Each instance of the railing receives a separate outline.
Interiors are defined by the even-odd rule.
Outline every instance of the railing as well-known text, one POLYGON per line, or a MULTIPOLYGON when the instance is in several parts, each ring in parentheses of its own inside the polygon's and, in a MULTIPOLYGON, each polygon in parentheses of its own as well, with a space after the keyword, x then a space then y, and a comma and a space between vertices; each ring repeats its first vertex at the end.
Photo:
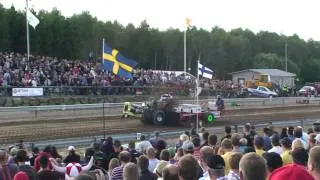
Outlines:
MULTIPOLYGON (((120 116, 122 112, 123 103, 101 103, 97 104, 86 104, 64 105, 35 106, 7 107, 0 107, 0 122, 17 121, 23 121, 46 120, 50 117, 52 120, 67 119, 75 119, 81 117, 101 117, 116 116, 120 116)), ((228 98, 224 99, 227 109, 236 109, 257 108, 270 107, 293 106, 298 106, 297 102, 308 100, 308 104, 316 105, 320 105, 320 98, 289 97, 285 98, 228 98)), ((212 98, 206 99, 200 99, 198 103, 202 104, 205 102, 214 102, 217 100, 212 98)), ((194 104, 196 100, 180 100, 179 103, 190 104, 194 104)), ((135 104, 140 104, 143 102, 132 102, 135 104)))
MULTIPOLYGON (((88 96, 111 95, 134 95, 138 94, 149 95, 155 95, 167 93, 172 93, 179 96, 188 96, 194 93, 194 87, 186 87, 188 86, 181 87, 153 86, 109 86, 105 87, 95 86, 42 86, 36 88, 43 88, 44 92, 44 96, 88 96)), ((241 96, 240 91, 234 90, 214 90, 210 88, 203 88, 202 92, 199 96, 212 96, 221 95, 224 97, 237 97, 241 96)), ((0 87, 0 97, 8 96, 12 96, 12 88, 16 87, 0 87)))
MULTIPOLYGON (((35 146, 42 149, 48 145, 53 145, 58 148, 64 148, 70 145, 79 146, 87 146, 94 142, 98 142, 105 137, 101 136, 86 136, 88 137, 74 138, 67 138, 51 140, 40 141, 26 142, 27 148, 31 149, 35 146)), ((275 128, 279 129, 280 128, 290 126, 299 126, 303 127, 306 132, 308 126, 309 127, 318 119, 300 119, 302 120, 283 121, 264 123, 260 123, 254 124, 258 132, 262 131, 262 128, 271 125, 275 128)), ((112 135, 113 139, 119 140, 123 143, 128 143, 129 141, 136 140, 138 134, 134 133, 128 133, 126 134, 116 134, 112 135)), ((181 134, 185 132, 185 130, 176 130, 172 131, 161 131, 160 133, 163 138, 171 140, 175 143, 175 141, 181 134)), ((224 132, 224 127, 220 126, 221 127, 214 127, 206 128, 207 132, 216 134, 217 135, 222 135, 224 132)), ((232 127, 232 132, 240 132, 243 126, 244 125, 238 124, 234 124, 232 127)), ((147 131, 143 131, 139 133, 143 133, 148 139, 153 136, 153 132, 147 131)), ((0 148, 6 148, 10 145, 6 144, 1 144, 0 148)), ((168 146, 175 146, 172 143, 168 146)))

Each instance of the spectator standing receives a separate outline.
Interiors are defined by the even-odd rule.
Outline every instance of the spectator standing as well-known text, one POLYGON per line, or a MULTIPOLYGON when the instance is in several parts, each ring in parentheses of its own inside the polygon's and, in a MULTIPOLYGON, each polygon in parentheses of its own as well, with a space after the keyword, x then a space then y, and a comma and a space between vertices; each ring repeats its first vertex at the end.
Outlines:
POLYGON ((199 137, 192 137, 192 142, 194 146, 194 152, 193 154, 195 158, 199 161, 200 157, 200 144, 201 146, 200 142, 201 144, 200 139, 199 137))
POLYGON ((240 179, 243 180, 266 180, 267 174, 267 168, 266 161, 260 156, 255 153, 247 153, 249 154, 245 154, 241 159, 239 165, 239 171, 240 179))
POLYGON ((297 148, 292 151, 292 158, 294 163, 302 166, 307 167, 308 159, 308 154, 307 150, 306 150, 302 147, 298 148, 297 148))
MULTIPOLYGON (((52 151, 52 147, 49 145, 45 147, 43 151, 44 152, 39 153, 39 154, 35 160, 34 167, 37 172, 40 168, 40 159, 42 156, 46 156, 49 159, 53 157, 51 155, 52 151)), ((52 169, 52 167, 51 163, 48 163, 49 170, 50 169, 52 169)))
POLYGON ((139 180, 139 174, 137 165, 131 162, 129 163, 128 163, 124 166, 123 171, 123 179, 126 180, 139 180))
POLYGON ((231 139, 230 138, 233 149, 232 152, 242 152, 240 148, 240 145, 241 135, 237 133, 233 133, 235 134, 232 134, 231 139))
POLYGON ((262 155, 265 151, 263 149, 264 142, 264 138, 260 136, 256 136, 254 139, 254 145, 255 151, 259 156, 263 156, 262 155))
POLYGON ((154 148, 156 147, 157 142, 160 138, 160 133, 161 132, 157 131, 154 133, 154 137, 150 138, 150 140, 149 141, 154 148))
POLYGON ((311 148, 311 149, 309 153, 308 165, 308 169, 310 173, 311 173, 314 178, 314 179, 319 180, 320 178, 320 146, 318 146, 311 148))
POLYGON ((263 130, 264 135, 263 136, 263 140, 264 144, 263 145, 263 149, 266 151, 270 150, 272 147, 270 136, 270 134, 272 134, 271 130, 267 127, 266 126, 263 130))
POLYGON ((209 136, 209 133, 208 132, 204 132, 202 136, 203 142, 201 146, 201 147, 205 146, 209 146, 208 140, 209 136))
POLYGON ((255 130, 254 132, 251 128, 251 126, 248 122, 247 124, 245 124, 244 128, 243 126, 244 135, 243 137, 247 139, 247 146, 253 147, 253 143, 255 135, 256 135, 255 130))
POLYGON ((179 179, 182 180, 197 180, 198 170, 198 163, 196 159, 190 154, 186 154, 188 155, 185 155, 179 160, 178 165, 178 171, 179 179))
POLYGON ((42 156, 40 159, 40 169, 37 173, 37 174, 39 178, 39 180, 55 180, 64 179, 64 178, 63 174, 58 173, 57 171, 52 171, 48 168, 47 164, 49 163, 49 159, 45 156, 42 156))
POLYGON ((111 177, 111 173, 113 169, 120 166, 121 165, 119 159, 115 158, 112 158, 109 163, 108 168, 108 177, 111 177))
POLYGON ((98 169, 100 169, 105 173, 108 168, 108 163, 107 158, 103 152, 101 151, 100 150, 100 145, 97 143, 93 143, 92 148, 93 148, 93 152, 94 162, 93 168, 98 169))
POLYGON ((29 164, 28 166, 25 162, 28 160, 27 153, 25 150, 18 150, 16 157, 16 163, 17 161, 19 171, 21 171, 25 172, 28 176, 30 180, 37 180, 38 178, 38 177, 34 168, 32 168, 29 164))
POLYGON ((157 179, 157 175, 154 174, 148 170, 149 165, 149 161, 147 157, 143 155, 138 158, 138 166, 140 170, 140 180, 155 180, 157 179))
POLYGON ((230 168, 230 170, 228 174, 223 178, 220 180, 240 180, 239 171, 239 164, 241 159, 243 155, 241 153, 237 152, 234 153, 233 152, 229 160, 230 168))
POLYGON ((156 166, 159 161, 155 156, 156 156, 156 153, 154 148, 153 147, 149 147, 147 150, 147 156, 149 160, 149 164, 148 169, 150 172, 153 172, 156 166))
POLYGON ((209 146, 205 146, 200 149, 200 159, 199 163, 204 172, 202 178, 200 178, 200 180, 204 180, 210 178, 209 175, 208 168, 209 170, 208 163, 210 160, 211 156, 215 155, 214 154, 214 150, 209 146))
POLYGON ((232 132, 231 126, 225 126, 225 135, 221 138, 221 142, 225 139, 230 139, 232 135, 231 130, 232 132))
POLYGON ((221 144, 220 152, 224 161, 225 165, 225 174, 228 174, 230 169, 230 165, 229 161, 232 154, 232 150, 233 150, 232 144, 230 140, 231 139, 224 139, 221 144))
POLYGON ((63 161, 65 164, 74 163, 80 163, 80 155, 79 155, 75 152, 76 150, 74 146, 69 146, 68 149, 68 154, 63 161))
POLYGON ((120 151, 121 153, 123 150, 123 148, 121 144, 120 140, 115 140, 113 145, 114 151, 114 153, 110 154, 109 158, 111 159, 114 158, 119 158, 120 151))
POLYGON ((216 144, 217 146, 218 139, 216 135, 212 134, 210 136, 209 134, 208 141, 208 145, 212 147, 214 149, 218 148, 217 147, 216 144))
MULTIPOLYGON (((170 164, 165 167, 164 168, 162 172, 162 174, 163 180, 179 180, 178 172, 178 168, 174 165, 170 164)), ((150 180, 152 180, 151 178, 150 180)))
POLYGON ((163 179, 162 176, 163 170, 165 166, 169 165, 170 164, 166 161, 160 160, 162 161, 159 161, 153 173, 157 175, 158 176, 157 180, 161 180, 163 179))
POLYGON ((114 153, 113 141, 112 137, 108 137, 103 143, 101 147, 101 151, 107 156, 105 157, 109 157, 112 153, 114 153))
POLYGON ((273 147, 269 150, 268 149, 268 153, 274 152, 275 153, 280 154, 278 155, 282 154, 282 149, 280 145, 280 140, 279 135, 275 134, 271 137, 271 142, 273 147))
POLYGON ((146 140, 145 135, 141 135, 140 140, 142 141, 138 143, 137 148, 136 148, 138 152, 143 153, 145 153, 147 149, 148 148, 152 146, 150 142, 146 140))
POLYGON ((119 160, 121 164, 120 166, 113 169, 110 176, 110 180, 123 180, 123 172, 124 166, 130 162, 131 161, 131 157, 130 153, 126 151, 123 151, 119 153, 119 160))
POLYGON ((131 162, 136 164, 137 162, 137 158, 141 155, 135 148, 135 143, 134 141, 130 141, 129 144, 129 146, 127 150, 131 155, 131 162))
POLYGON ((282 152, 281 157, 284 165, 292 163, 291 147, 291 140, 288 138, 290 137, 286 138, 285 138, 280 141, 282 149, 282 152))
POLYGON ((12 163, 13 164, 8 164, 8 153, 7 155, 6 151, 0 150, 0 166, 1 164, 0 171, 0 179, 3 180, 11 180, 18 171, 18 169, 17 165, 12 163))
POLYGON ((225 163, 223 159, 220 155, 214 155, 210 157, 208 163, 208 173, 211 180, 214 180, 223 178, 225 175, 225 163))
POLYGON ((284 139, 282 138, 288 137, 287 130, 287 128, 282 128, 281 130, 280 139, 284 139))
POLYGON ((281 167, 282 167, 283 163, 282 159, 280 155, 274 152, 268 153, 267 152, 262 155, 265 160, 266 160, 268 169, 268 173, 270 174, 275 170, 281 167))
POLYGON ((163 149, 160 154, 160 160, 163 160, 169 162, 171 158, 171 156, 169 150, 165 149, 163 149))

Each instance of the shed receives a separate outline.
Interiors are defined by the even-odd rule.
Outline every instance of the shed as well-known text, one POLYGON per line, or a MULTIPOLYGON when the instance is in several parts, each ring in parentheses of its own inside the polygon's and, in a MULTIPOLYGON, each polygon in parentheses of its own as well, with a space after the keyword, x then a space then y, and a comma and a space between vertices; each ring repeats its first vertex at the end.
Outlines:
POLYGON ((294 80, 296 76, 296 74, 295 74, 277 69, 247 69, 245 70, 230 73, 232 76, 232 80, 233 84, 239 85, 243 84, 247 81, 251 81, 258 80, 260 79, 261 75, 267 75, 269 81, 278 85, 282 86, 287 83, 288 87, 294 87, 294 80))

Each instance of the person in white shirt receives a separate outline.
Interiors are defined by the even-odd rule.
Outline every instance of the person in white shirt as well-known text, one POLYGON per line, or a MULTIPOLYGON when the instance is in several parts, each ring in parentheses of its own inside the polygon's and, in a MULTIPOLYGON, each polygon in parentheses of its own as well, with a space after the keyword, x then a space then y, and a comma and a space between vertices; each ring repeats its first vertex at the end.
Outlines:
POLYGON ((282 154, 282 149, 280 145, 280 138, 278 134, 274 134, 274 136, 273 134, 271 138, 272 148, 267 152, 269 153, 273 152, 279 154, 279 155, 282 154))
POLYGON ((140 140, 141 140, 140 144, 139 142, 136 148, 137 151, 141 153, 145 153, 148 148, 153 146, 151 144, 147 139, 146 141, 145 135, 141 135, 140 140))
POLYGON ((148 147, 146 153, 149 160, 149 164, 148 169, 150 172, 154 172, 154 170, 159 161, 157 158, 155 158, 156 153, 154 148, 153 147, 149 147, 149 149, 148 147))

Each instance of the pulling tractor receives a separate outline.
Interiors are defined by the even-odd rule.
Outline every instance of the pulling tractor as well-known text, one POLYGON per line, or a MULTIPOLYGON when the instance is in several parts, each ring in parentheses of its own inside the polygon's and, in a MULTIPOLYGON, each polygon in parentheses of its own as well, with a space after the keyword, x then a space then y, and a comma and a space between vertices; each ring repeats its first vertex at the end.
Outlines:
POLYGON ((135 105, 130 102, 124 103, 122 115, 123 118, 131 117, 135 118, 139 118, 143 124, 166 125, 194 124, 198 117, 200 124, 207 123, 211 123, 215 121, 215 119, 220 118, 220 112, 216 110, 204 110, 200 105, 190 104, 181 104, 177 103, 174 99, 165 99, 167 100, 155 101, 155 100, 149 103, 144 103, 141 105, 135 105))

